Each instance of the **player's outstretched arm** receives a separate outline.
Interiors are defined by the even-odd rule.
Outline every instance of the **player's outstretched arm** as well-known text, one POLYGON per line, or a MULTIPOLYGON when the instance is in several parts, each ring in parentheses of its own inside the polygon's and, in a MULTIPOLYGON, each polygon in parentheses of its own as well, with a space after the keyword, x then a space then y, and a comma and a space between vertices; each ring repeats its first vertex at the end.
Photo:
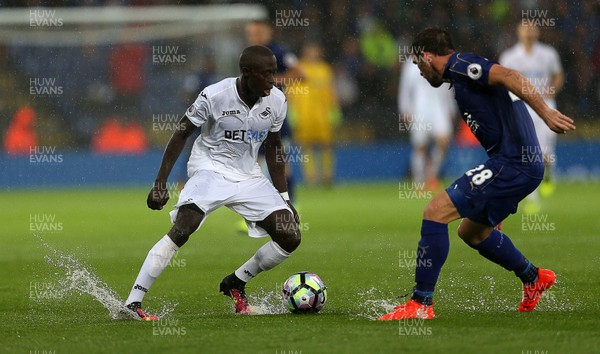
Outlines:
MULTIPOLYGON (((269 132, 264 142, 265 152, 265 158, 270 176, 274 186, 280 193, 284 194, 288 191, 286 178, 285 174, 286 164, 285 154, 281 140, 281 133, 279 132, 269 132)), ((299 223, 299 216, 295 209, 292 205, 289 200, 286 201, 292 210, 297 223, 299 223)))
POLYGON ((188 137, 193 133, 196 128, 196 126, 190 122, 188 118, 184 115, 179 122, 179 129, 175 130, 169 141, 165 150, 157 176, 147 199, 147 204, 150 209, 157 210, 162 209, 169 199, 169 195, 167 187, 167 180, 169 175, 185 144, 188 137))
POLYGON ((521 74, 517 71, 507 68, 497 64, 493 64, 489 72, 488 83, 491 85, 503 85, 511 92, 520 98, 526 103, 541 117, 551 130, 562 135, 568 131, 576 129, 573 119, 564 115, 558 111, 547 106, 543 99, 536 91, 535 87, 521 74))

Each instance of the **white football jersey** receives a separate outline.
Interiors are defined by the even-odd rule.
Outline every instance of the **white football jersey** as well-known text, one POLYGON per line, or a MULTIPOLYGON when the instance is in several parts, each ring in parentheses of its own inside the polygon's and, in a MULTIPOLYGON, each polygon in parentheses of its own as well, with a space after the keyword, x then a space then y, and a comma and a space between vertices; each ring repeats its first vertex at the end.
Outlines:
POLYGON ((552 80, 552 76, 563 71, 558 53, 552 46, 537 42, 533 46, 531 52, 527 53, 523 45, 519 43, 504 51, 499 58, 499 63, 503 66, 518 71, 522 74, 536 87, 537 93, 542 95, 547 104, 552 107, 556 106, 554 99, 548 98, 543 96, 553 93, 552 80))
POLYGON ((270 132, 276 132, 280 130, 287 112, 287 103, 284 94, 274 86, 271 90, 269 96, 259 98, 253 107, 248 107, 239 96, 236 86, 236 78, 227 78, 205 88, 186 112, 187 118, 195 125, 202 128, 201 134, 194 142, 190 158, 188 162, 188 176, 191 177, 197 170, 207 170, 214 171, 231 180, 240 181, 255 177, 264 176, 257 162, 258 151, 260 146, 270 132))
POLYGON ((399 112, 410 115, 410 119, 429 122, 437 124, 451 125, 451 118, 457 109, 455 105, 454 96, 449 84, 444 82, 439 88, 432 87, 426 79, 421 76, 420 71, 416 65, 410 62, 405 62, 402 68, 401 78, 399 83, 398 100, 399 112))

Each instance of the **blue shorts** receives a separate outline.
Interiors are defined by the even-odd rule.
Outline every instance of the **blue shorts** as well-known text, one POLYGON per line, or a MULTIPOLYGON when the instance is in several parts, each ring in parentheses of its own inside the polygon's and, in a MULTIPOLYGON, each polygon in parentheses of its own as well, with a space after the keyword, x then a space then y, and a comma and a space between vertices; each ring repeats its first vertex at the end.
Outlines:
POLYGON ((533 175, 540 175, 539 171, 533 170, 528 174, 521 164, 516 169, 516 164, 492 158, 480 165, 468 171, 448 187, 446 191, 461 217, 466 218, 485 225, 496 226, 508 216, 516 212, 518 203, 537 188, 543 178, 529 176, 533 175))

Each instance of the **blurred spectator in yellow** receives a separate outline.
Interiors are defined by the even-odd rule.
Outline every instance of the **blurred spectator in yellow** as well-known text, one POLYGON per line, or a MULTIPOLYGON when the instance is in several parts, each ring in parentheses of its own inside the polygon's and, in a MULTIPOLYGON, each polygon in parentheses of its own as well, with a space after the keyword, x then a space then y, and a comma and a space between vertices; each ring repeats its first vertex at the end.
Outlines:
MULTIPOLYGON (((334 164, 333 135, 334 129, 342 119, 336 93, 332 66, 323 60, 322 49, 320 45, 310 41, 303 48, 301 57, 299 61, 299 66, 304 74, 304 80, 286 88, 286 92, 289 102, 288 113, 296 141, 300 144, 303 152, 300 156, 303 167, 305 181, 307 185, 321 184, 332 185, 334 177, 334 164)), ((298 157, 297 151, 292 156, 298 157)))
POLYGON ((14 155, 30 155, 30 148, 34 148, 37 144, 37 135, 34 127, 35 119, 35 112, 30 106, 23 106, 15 113, 6 133, 4 141, 4 147, 7 154, 14 155))

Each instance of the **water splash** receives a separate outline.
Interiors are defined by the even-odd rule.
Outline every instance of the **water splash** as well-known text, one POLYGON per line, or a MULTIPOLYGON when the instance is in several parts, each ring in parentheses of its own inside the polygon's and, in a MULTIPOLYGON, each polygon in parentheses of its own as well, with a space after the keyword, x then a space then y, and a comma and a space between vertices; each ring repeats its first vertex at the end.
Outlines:
POLYGON ((248 295, 248 300, 251 305, 252 313, 254 315, 268 315, 285 314, 289 312, 282 300, 281 295, 281 291, 273 290, 269 291, 262 289, 257 289, 257 290, 248 295))
POLYGON ((374 287, 356 294, 358 295, 355 305, 355 309, 350 314, 351 318, 355 319, 364 318, 371 320, 375 320, 384 314, 392 311, 394 307, 403 301, 393 297, 374 287))
POLYGON ((576 304, 575 306, 567 293, 569 279, 565 279, 562 275, 558 274, 559 279, 554 286, 543 294, 539 304, 536 307, 535 311, 560 312, 570 312, 575 310, 576 304))
MULTIPOLYGON (((450 275, 436 291, 435 300, 447 308, 456 309, 472 313, 515 312, 521 297, 520 286, 515 286, 514 296, 507 296, 506 292, 502 290, 506 286, 504 279, 500 283, 492 276, 483 276, 481 281, 468 281, 463 275, 458 277, 450 275)), ((391 312, 396 305, 405 302, 408 298, 397 297, 374 287, 367 290, 358 292, 352 307, 348 312, 351 319, 364 319, 374 320, 386 313, 391 312)), ((559 275, 559 280, 552 289, 545 292, 535 311, 540 312, 571 312, 576 307, 566 290, 569 286, 569 280, 559 275)))
MULTIPOLYGON (((115 319, 139 319, 136 315, 124 306, 124 301, 116 292, 113 288, 104 281, 96 274, 91 266, 85 264, 74 255, 65 253, 53 247, 49 244, 39 235, 34 234, 40 244, 46 253, 44 257, 47 263, 55 269, 55 274, 56 281, 47 284, 49 292, 55 294, 54 299, 65 299, 71 296, 88 294, 108 311, 110 318, 115 319)), ((177 304, 170 303, 166 303, 155 313, 161 318, 168 315, 173 311, 177 304)), ((37 301, 42 302, 50 299, 38 298, 37 301)))
MULTIPOLYGON (((436 291, 436 300, 441 303, 444 302, 447 306, 460 308, 474 313, 479 312, 487 313, 500 311, 503 312, 515 312, 522 296, 521 287, 517 280, 506 279, 502 278, 500 281, 489 275, 483 276, 481 281, 468 281, 464 276, 458 277, 450 275, 444 282, 445 284, 436 291), (514 295, 506 294, 507 286, 514 290, 514 295)), ((544 293, 535 311, 554 312, 568 312, 573 310, 574 306, 566 291, 569 286, 569 280, 559 276, 559 280, 552 288, 544 293)))

